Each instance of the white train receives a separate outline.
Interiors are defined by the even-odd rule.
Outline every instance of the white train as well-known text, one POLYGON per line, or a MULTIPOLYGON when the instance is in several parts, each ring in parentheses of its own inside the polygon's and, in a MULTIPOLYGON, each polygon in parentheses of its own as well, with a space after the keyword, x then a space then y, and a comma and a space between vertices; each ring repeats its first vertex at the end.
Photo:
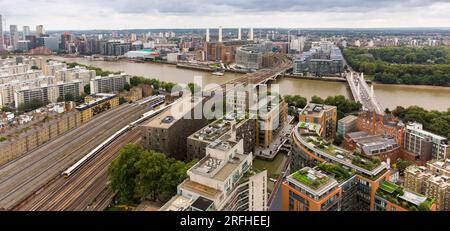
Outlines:
MULTIPOLYGON (((81 159, 74 164, 62 173, 67 179, 70 175, 78 169, 91 158, 105 148, 123 134, 133 128, 137 125, 149 118, 157 114, 176 103, 176 100, 173 104, 167 105, 156 110, 152 110, 143 114, 140 118, 119 130, 91 151, 81 159)), ((159 96, 159 95, 150 98, 144 101, 139 103, 139 105, 150 102, 150 107, 155 107, 163 103, 164 103, 165 96, 159 96)))

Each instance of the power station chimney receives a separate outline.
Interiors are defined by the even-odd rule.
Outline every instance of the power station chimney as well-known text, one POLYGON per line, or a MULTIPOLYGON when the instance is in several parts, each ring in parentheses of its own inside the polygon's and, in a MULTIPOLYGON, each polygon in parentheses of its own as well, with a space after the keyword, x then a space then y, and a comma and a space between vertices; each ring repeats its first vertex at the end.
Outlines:
POLYGON ((238 28, 238 40, 242 40, 242 37, 241 28, 238 28))
POLYGON ((253 28, 250 28, 250 31, 249 40, 254 40, 254 37, 253 28))
POLYGON ((208 27, 206 30, 206 42, 210 42, 210 32, 208 27))
POLYGON ((222 42, 222 28, 220 25, 219 27, 218 42, 222 42))

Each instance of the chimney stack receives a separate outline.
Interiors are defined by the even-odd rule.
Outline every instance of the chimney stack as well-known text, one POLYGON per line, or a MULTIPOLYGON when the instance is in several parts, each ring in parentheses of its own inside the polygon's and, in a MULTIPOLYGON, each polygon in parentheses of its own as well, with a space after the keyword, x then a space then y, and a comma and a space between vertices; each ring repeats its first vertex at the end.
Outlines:
POLYGON ((206 30, 206 42, 210 42, 210 32, 208 27, 206 30))
POLYGON ((242 37, 241 28, 238 28, 238 40, 242 40, 242 37))
POLYGON ((220 25, 219 27, 218 42, 222 42, 222 28, 220 25))

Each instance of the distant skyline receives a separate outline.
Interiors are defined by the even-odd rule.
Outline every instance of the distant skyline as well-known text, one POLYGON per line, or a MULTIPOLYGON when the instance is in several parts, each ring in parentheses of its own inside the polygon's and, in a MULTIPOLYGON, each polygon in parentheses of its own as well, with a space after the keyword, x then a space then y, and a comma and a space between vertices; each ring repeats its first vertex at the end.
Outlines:
POLYGON ((68 0, 0 0, 0 13, 7 21, 7 25, 16 24, 20 29, 24 25, 29 25, 34 29, 35 25, 41 24, 48 30, 133 29, 174 28, 215 28, 219 26, 228 27, 252 27, 269 28, 273 27, 294 28, 391 28, 414 27, 450 27, 450 0, 332 0, 280 0, 276 1, 256 0, 192 0, 188 1, 180 0, 154 0, 150 1, 130 0, 80 0, 76 1, 68 0))

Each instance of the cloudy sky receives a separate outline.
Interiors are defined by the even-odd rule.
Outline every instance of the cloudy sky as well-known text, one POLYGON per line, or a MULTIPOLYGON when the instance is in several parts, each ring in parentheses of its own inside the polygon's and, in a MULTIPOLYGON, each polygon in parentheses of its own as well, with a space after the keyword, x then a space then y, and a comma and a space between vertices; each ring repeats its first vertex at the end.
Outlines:
POLYGON ((7 24, 30 25, 33 29, 36 24, 43 24, 47 30, 72 29, 135 29, 158 28, 198 28, 223 26, 228 27, 273 27, 296 28, 369 28, 392 27, 450 27, 450 0, 0 0, 0 12, 7 20, 7 24))

